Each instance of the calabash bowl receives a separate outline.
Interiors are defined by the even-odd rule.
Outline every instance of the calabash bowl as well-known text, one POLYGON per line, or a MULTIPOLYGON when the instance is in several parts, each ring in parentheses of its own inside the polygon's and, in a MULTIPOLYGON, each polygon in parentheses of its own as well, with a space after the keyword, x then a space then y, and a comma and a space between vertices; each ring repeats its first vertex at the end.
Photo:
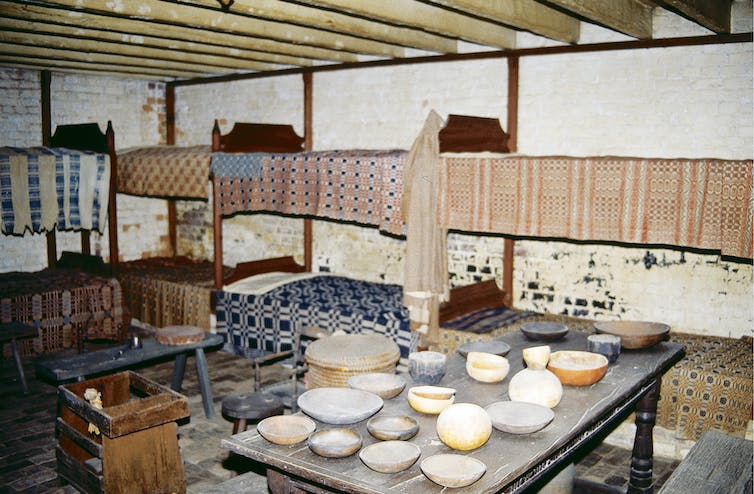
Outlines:
POLYGON ((582 351, 559 351, 552 354, 547 368, 558 377, 562 384, 576 386, 585 386, 593 384, 599 381, 606 373, 608 366, 608 359, 603 355, 595 353, 582 351))

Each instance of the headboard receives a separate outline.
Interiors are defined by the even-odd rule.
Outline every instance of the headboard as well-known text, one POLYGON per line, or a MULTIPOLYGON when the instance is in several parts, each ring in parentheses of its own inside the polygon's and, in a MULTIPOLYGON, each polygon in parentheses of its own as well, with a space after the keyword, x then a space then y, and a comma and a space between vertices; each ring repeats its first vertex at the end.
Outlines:
POLYGON ((445 125, 438 135, 439 139, 440 152, 490 152, 507 153, 511 152, 508 146, 509 135, 502 129, 499 119, 450 114, 445 125))
POLYGON ((212 152, 299 152, 304 150, 304 138, 297 135, 292 125, 255 123, 236 123, 228 134, 221 135, 217 119, 215 121, 212 133, 212 152))

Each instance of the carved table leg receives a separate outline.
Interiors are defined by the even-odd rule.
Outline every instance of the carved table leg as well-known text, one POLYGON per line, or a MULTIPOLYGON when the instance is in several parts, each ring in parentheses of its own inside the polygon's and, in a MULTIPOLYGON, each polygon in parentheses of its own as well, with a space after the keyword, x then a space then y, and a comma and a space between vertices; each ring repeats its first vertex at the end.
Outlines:
POLYGON ((652 433, 656 418, 658 401, 660 394, 660 380, 657 379, 642 399, 638 402, 635 415, 636 431, 633 450, 628 488, 628 494, 640 493, 645 494, 651 494, 653 490, 652 474, 653 466, 653 438, 652 433))

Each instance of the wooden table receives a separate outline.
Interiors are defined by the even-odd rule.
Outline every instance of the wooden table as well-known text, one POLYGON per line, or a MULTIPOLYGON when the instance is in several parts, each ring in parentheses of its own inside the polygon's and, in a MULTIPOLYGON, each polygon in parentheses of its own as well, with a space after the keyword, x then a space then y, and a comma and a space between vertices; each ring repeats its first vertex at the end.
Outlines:
MULTIPOLYGON (((421 457, 411 468, 396 474, 377 473, 366 467, 356 455, 340 459, 329 459, 317 456, 303 442, 293 446, 280 446, 267 442, 254 429, 222 440, 223 447, 258 461, 267 466, 271 492, 297 492, 298 487, 313 492, 341 491, 367 493, 439 493, 444 489, 423 476, 419 467, 420 461, 432 455, 442 453, 467 454, 484 462, 488 468, 483 477, 471 486, 452 490, 457 493, 520 492, 549 478, 562 466, 567 464, 581 447, 615 427, 635 410, 637 428, 630 471, 629 492, 652 493, 652 435, 662 374, 683 357, 684 350, 681 345, 663 342, 651 348, 623 352, 601 381, 589 387, 564 387, 563 400, 554 408, 555 418, 545 429, 529 435, 514 435, 495 430, 486 445, 468 453, 454 452, 440 441, 435 430, 436 416, 421 414, 412 410, 406 400, 407 389, 413 384, 407 375, 408 385, 398 397, 386 401, 379 414, 411 415, 420 423, 420 432, 411 440, 421 448, 421 457)), ((471 402, 484 406, 507 399, 507 386, 512 376, 523 367, 522 348, 541 344, 527 340, 519 332, 501 338, 513 348, 508 355, 512 370, 501 384, 485 384, 474 381, 465 373, 465 360, 457 354, 450 358, 447 372, 440 385, 457 388, 456 403, 471 402)), ((553 350, 585 350, 586 334, 571 331, 563 340, 549 343, 553 350)), ((349 426, 362 435, 364 447, 377 441, 366 431, 366 420, 349 426)), ((341 427, 317 422, 318 429, 341 427)))
POLYGON ((171 389, 181 391, 187 356, 191 351, 195 353, 197 377, 199 382, 205 414, 208 418, 214 418, 214 409, 211 388, 204 349, 214 350, 220 347, 224 341, 222 335, 207 333, 203 341, 180 345, 164 345, 152 338, 144 339, 141 348, 133 349, 126 345, 41 361, 36 364, 36 372, 39 377, 58 383, 73 380, 81 381, 87 376, 99 375, 132 367, 139 364, 175 355, 175 361, 171 384, 171 389))

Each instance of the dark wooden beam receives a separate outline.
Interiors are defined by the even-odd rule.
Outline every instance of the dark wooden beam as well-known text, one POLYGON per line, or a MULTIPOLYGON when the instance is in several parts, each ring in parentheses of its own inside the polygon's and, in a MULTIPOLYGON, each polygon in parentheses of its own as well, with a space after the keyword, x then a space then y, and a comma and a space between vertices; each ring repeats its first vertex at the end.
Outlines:
MULTIPOLYGON (((51 128, 51 73, 47 70, 40 71, 40 97, 42 146, 49 146, 52 133, 51 128)), ((51 268, 55 267, 57 259, 56 234, 54 229, 46 233, 47 257, 47 265, 51 268)))
MULTIPOLYGON (((313 126, 313 74, 310 72, 303 72, 304 92, 304 146, 306 151, 311 151, 313 147, 313 136, 312 132, 313 126)), ((311 272, 313 268, 313 220, 309 218, 304 218, 304 264, 306 272, 311 272)))

